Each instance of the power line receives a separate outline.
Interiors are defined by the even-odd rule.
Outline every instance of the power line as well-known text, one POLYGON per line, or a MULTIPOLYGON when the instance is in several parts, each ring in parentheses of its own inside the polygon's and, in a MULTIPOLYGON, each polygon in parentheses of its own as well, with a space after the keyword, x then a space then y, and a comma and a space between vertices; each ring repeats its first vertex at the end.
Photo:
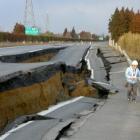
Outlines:
POLYGON ((49 31, 49 14, 47 12, 46 17, 46 31, 49 31))
POLYGON ((31 26, 29 27, 35 26, 35 19, 34 15, 33 6, 32 0, 26 0, 25 10, 24 19, 24 25, 27 26, 31 26))

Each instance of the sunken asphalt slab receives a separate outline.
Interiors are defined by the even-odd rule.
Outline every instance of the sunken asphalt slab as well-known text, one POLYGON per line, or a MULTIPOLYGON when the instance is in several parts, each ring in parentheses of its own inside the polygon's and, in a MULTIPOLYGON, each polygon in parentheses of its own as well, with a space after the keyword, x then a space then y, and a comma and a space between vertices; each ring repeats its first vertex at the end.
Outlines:
POLYGON ((46 50, 47 49, 48 50, 53 48, 56 49, 66 47, 70 45, 66 45, 60 44, 62 45, 38 45, 26 46, 22 46, 10 47, 0 48, 0 57, 3 56, 5 56, 18 55, 22 54, 36 52, 42 50, 46 50))
POLYGON ((70 66, 77 67, 78 63, 79 65, 84 56, 86 52, 89 47, 89 45, 76 45, 72 47, 69 47, 60 51, 59 52, 51 61, 59 62, 63 62, 68 66, 70 66))
POLYGON ((94 71, 93 76, 95 81, 100 82, 107 83, 106 78, 107 73, 106 72, 104 65, 101 58, 97 56, 97 48, 99 47, 97 47, 93 45, 93 46, 90 47, 89 53, 87 57, 89 60, 91 69, 95 70, 94 71))
MULTIPOLYGON (((11 77, 16 76, 19 74, 20 74, 32 71, 32 70, 40 67, 52 65, 58 63, 64 63, 69 66, 76 67, 78 66, 83 58, 85 53, 88 48, 88 46, 86 45, 79 45, 77 46, 73 44, 73 47, 71 43, 71 46, 64 49, 65 50, 60 50, 60 52, 51 60, 47 62, 35 63, 2 63, 1 61, 0 65, 0 80, 2 81, 1 79, 7 79, 11 77)), ((23 49, 19 48, 21 47, 15 47, 19 49, 21 54, 25 52, 23 50, 25 49, 27 53, 30 50, 35 51, 39 51, 39 49, 43 49, 45 47, 38 46, 28 47, 30 48, 29 50, 27 46, 22 48, 25 48, 23 49)), ((9 51, 8 54, 11 55, 13 54, 11 53, 17 54, 20 52, 9 51)), ((56 48, 60 47, 64 46, 63 45, 61 46, 57 46, 56 48)), ((11 46, 10 48, 9 46, 8 50, 11 50, 11 46)), ((50 48, 54 47, 55 46, 50 46, 50 48)), ((4 54, 6 55, 6 51, 4 54)), ((12 48, 12 49, 17 50, 13 48, 12 48)), ((48 46, 47 47, 48 49, 48 46)), ((2 52, 1 53, 2 55, 2 52)))

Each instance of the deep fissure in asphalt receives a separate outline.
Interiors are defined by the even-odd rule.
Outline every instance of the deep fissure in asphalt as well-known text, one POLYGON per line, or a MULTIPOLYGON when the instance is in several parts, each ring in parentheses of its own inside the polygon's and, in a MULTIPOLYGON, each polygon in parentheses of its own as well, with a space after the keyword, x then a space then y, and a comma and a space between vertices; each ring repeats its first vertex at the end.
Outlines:
POLYGON ((104 56, 100 48, 98 48, 97 51, 97 56, 101 58, 105 67, 107 73, 106 78, 107 81, 110 81, 110 73, 109 75, 111 67, 109 60, 108 62, 107 60, 104 56))

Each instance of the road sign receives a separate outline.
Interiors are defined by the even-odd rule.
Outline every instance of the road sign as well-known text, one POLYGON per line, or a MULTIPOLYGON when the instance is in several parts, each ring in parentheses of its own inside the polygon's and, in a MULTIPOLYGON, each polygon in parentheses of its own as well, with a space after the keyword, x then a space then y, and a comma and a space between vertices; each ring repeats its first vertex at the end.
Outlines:
POLYGON ((36 27, 25 27, 25 34, 28 35, 39 35, 39 29, 36 27))

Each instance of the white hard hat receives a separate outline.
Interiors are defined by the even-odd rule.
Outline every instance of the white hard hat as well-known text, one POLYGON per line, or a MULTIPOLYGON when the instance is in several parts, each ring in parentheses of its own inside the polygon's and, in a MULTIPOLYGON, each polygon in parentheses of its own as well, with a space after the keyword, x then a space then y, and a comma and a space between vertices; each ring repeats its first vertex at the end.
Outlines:
POLYGON ((136 65, 137 67, 138 63, 137 60, 133 60, 135 61, 132 61, 132 65, 136 65))

